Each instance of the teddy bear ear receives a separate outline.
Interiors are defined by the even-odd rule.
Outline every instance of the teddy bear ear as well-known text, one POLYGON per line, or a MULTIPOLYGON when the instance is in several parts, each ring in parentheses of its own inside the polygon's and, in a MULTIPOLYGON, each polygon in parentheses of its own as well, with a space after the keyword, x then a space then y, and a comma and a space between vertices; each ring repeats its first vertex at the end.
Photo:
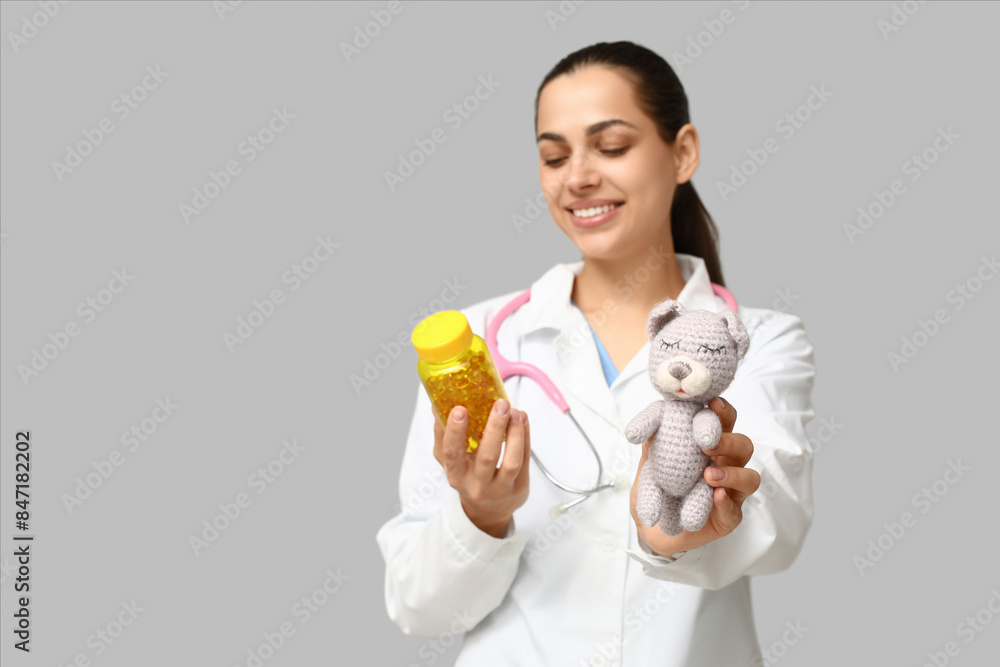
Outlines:
POLYGON ((718 313, 725 321, 730 334, 737 346, 737 351, 738 359, 742 359, 745 355, 749 346, 749 336, 740 318, 732 310, 723 310, 718 313))
POLYGON ((665 299, 654 306, 650 313, 647 325, 647 330, 650 340, 653 340, 657 334, 667 322, 673 318, 684 314, 685 310, 682 304, 678 301, 671 299, 665 299))

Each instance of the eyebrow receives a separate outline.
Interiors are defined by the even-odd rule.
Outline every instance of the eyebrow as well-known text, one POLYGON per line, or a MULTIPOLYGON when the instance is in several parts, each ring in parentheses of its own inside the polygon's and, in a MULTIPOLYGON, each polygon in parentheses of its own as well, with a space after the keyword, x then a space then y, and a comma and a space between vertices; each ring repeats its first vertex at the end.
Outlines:
MULTIPOLYGON (((610 119, 593 124, 586 129, 585 134, 588 138, 610 127, 622 125, 638 130, 637 126, 620 119, 610 119)), ((555 133, 546 132, 539 135, 536 142, 539 143, 543 140, 550 140, 563 143, 567 143, 566 138, 562 135, 555 133)))

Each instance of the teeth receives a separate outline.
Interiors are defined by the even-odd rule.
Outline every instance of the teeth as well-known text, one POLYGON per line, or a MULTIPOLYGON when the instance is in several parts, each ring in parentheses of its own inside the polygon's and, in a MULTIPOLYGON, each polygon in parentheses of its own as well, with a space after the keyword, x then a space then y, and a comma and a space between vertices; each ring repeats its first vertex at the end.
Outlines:
POLYGON ((582 218, 586 218, 593 217, 600 214, 605 213, 617 207, 619 205, 607 205, 598 207, 583 209, 578 209, 574 211, 575 215, 582 218))

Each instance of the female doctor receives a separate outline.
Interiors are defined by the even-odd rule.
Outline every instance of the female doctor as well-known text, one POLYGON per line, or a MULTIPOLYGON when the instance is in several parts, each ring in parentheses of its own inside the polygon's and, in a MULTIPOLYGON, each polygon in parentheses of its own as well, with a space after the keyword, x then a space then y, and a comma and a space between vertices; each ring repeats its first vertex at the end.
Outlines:
MULTIPOLYGON (((636 518, 636 486, 649 444, 631 445, 623 435, 628 421, 659 396, 649 381, 647 319, 654 304, 670 297, 687 308, 718 311, 728 306, 711 285, 723 283, 713 224, 690 181, 699 163, 699 136, 689 121, 686 94, 672 69, 659 55, 631 42, 597 43, 565 57, 543 80, 536 99, 536 128, 541 183, 552 219, 580 250, 583 261, 555 265, 531 285, 530 299, 507 317, 496 336, 502 356, 534 365, 552 379, 570 405, 571 421, 529 377, 515 376, 504 381, 511 401, 497 400, 478 451, 465 453, 466 410, 455 406, 442 429, 420 384, 400 475, 401 512, 381 527, 376 538, 386 564, 385 598, 388 615, 406 634, 429 637, 412 662, 428 666, 459 639, 462 643, 456 666, 531 665, 713 666, 761 664, 748 577, 786 570, 797 556, 812 520, 811 450, 805 426, 812 417, 813 351, 799 317, 777 311, 738 306, 751 343, 723 400, 711 401, 724 430, 704 479, 714 488, 714 506, 704 528, 672 537, 636 518), (567 487, 602 489, 589 495, 571 494, 531 469, 532 453, 567 487)), ((478 336, 517 291, 461 309, 478 336)))

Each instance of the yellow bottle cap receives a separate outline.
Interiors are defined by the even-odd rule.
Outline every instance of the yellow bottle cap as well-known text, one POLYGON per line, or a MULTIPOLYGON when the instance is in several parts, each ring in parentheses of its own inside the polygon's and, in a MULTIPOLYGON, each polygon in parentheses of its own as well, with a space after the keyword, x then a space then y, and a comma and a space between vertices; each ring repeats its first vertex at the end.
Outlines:
POLYGON ((470 347, 473 341, 473 333, 466 317, 460 311, 446 310, 430 315, 417 324, 411 335, 411 341, 419 357, 425 361, 432 363, 440 363, 458 356, 470 347))

